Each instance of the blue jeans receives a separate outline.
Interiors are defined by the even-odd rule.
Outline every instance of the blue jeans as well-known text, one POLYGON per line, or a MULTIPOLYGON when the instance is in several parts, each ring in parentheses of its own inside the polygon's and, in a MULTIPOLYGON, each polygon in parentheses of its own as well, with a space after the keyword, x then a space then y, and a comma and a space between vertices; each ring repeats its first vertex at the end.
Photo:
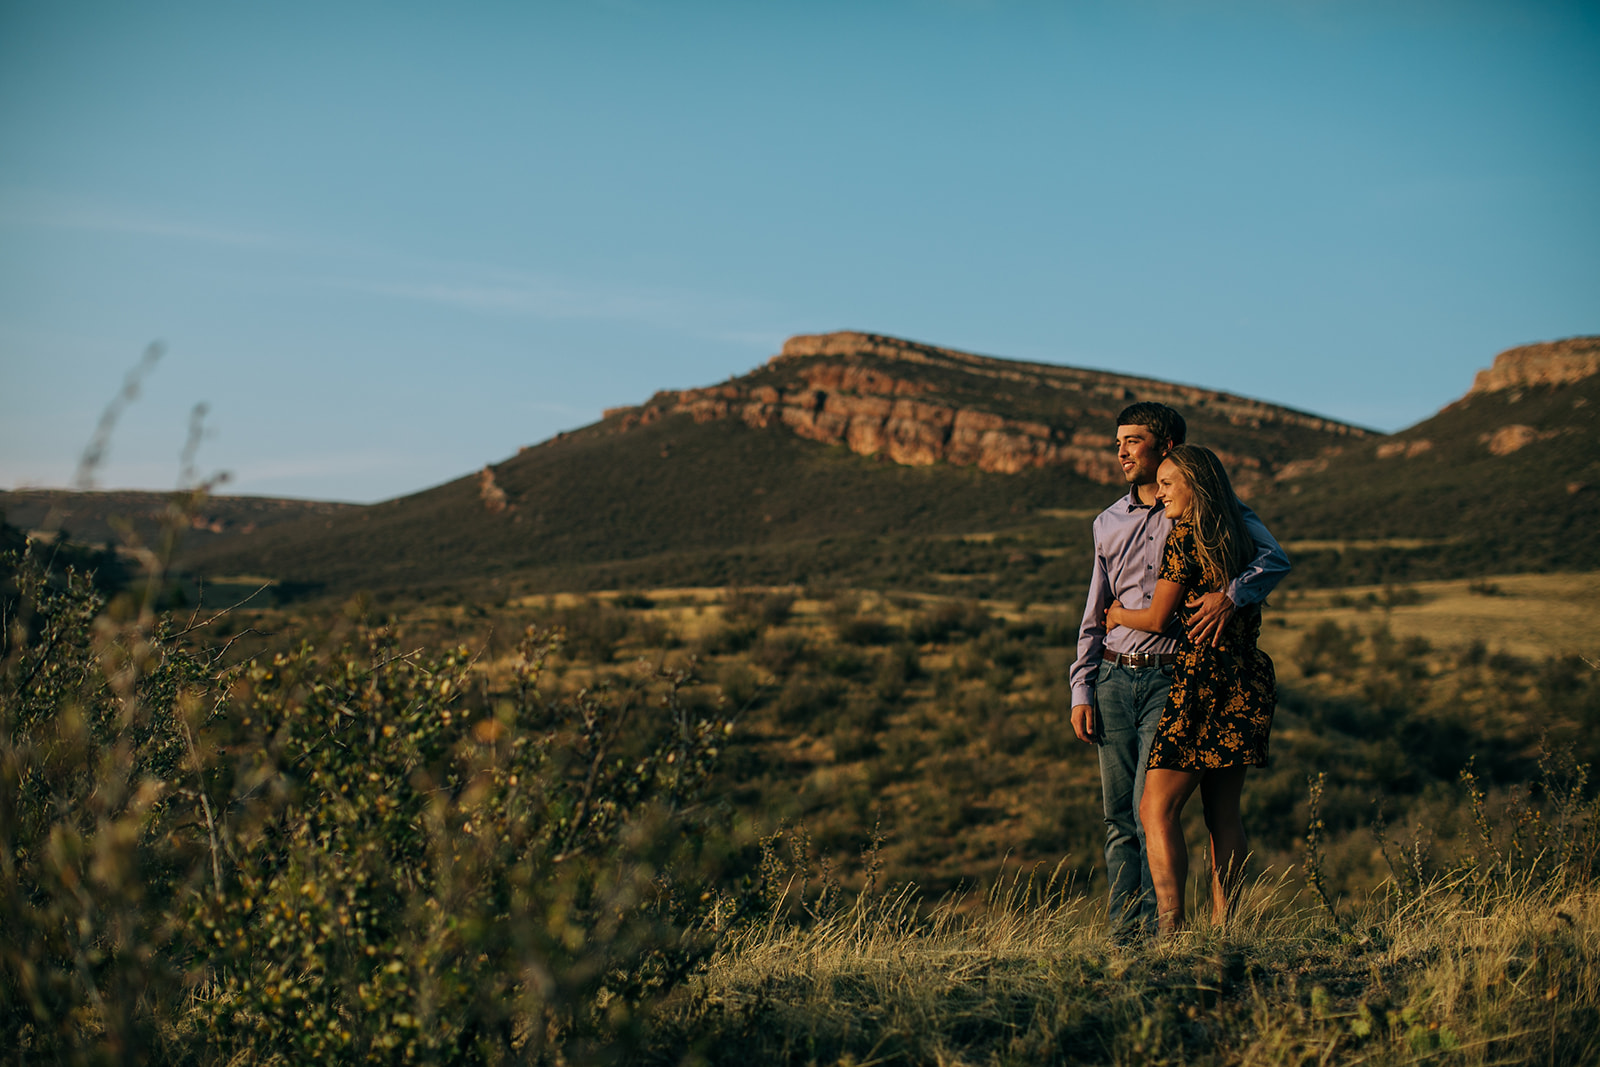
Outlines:
POLYGON ((1144 833, 1138 814, 1149 753, 1171 684, 1171 667, 1134 668, 1101 663, 1094 692, 1102 736, 1098 748, 1107 836, 1105 849, 1109 890, 1109 913, 1113 933, 1120 938, 1136 937, 1156 929, 1156 905, 1145 847, 1144 833))

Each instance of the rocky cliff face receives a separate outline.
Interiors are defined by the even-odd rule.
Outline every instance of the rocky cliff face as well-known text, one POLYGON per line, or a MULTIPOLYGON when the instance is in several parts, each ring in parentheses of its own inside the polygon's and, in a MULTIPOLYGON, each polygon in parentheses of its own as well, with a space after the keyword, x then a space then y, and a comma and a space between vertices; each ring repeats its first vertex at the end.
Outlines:
POLYGON ((1495 392, 1520 388, 1569 384, 1600 373, 1600 336, 1586 336, 1516 347, 1499 353, 1490 368, 1478 372, 1469 395, 1495 392))
MULTIPOLYGON (((1136 400, 1155 400, 1175 406, 1186 414, 1248 428, 1287 427, 1340 437, 1367 437, 1367 430, 1222 392, 1106 372, 996 359, 874 334, 839 332, 792 337, 760 372, 718 386, 658 393, 645 405, 608 410, 604 415, 620 432, 671 414, 686 414, 701 422, 736 418, 755 428, 784 427, 801 436, 911 466, 945 462, 1005 474, 1043 466, 1068 466, 1097 483, 1121 484, 1108 423, 1120 407, 1136 400)), ((1219 450, 1243 487, 1272 473, 1273 458, 1248 451, 1219 450)))

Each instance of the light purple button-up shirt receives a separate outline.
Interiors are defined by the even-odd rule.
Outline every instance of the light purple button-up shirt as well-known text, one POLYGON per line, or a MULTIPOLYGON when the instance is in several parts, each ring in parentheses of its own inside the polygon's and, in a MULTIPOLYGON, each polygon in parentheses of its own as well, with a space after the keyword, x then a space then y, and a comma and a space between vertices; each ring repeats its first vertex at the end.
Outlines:
MULTIPOLYGON (((1119 626, 1108 639, 1103 623, 1104 612, 1114 599, 1134 610, 1150 605, 1171 523, 1160 504, 1145 505, 1138 499, 1136 486, 1128 494, 1103 511, 1093 522, 1095 559, 1078 641, 1078 655, 1071 672, 1072 705, 1092 704, 1095 679, 1106 649, 1121 653, 1171 653, 1177 650, 1181 629, 1175 614, 1167 632, 1158 635, 1119 626)), ((1287 556, 1254 512, 1241 504, 1244 520, 1258 551, 1251 563, 1228 587, 1228 596, 1238 608, 1261 603, 1291 569, 1287 556)))

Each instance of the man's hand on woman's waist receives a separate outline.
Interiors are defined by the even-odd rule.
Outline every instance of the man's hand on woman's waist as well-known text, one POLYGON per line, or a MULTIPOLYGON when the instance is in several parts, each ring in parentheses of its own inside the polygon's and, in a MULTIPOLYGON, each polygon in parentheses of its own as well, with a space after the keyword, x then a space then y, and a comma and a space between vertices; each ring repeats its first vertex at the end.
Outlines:
POLYGON ((1188 623, 1188 636, 1195 645, 1209 644, 1220 647, 1223 631, 1237 607, 1225 591, 1216 591, 1192 598, 1186 603, 1194 611, 1188 623))

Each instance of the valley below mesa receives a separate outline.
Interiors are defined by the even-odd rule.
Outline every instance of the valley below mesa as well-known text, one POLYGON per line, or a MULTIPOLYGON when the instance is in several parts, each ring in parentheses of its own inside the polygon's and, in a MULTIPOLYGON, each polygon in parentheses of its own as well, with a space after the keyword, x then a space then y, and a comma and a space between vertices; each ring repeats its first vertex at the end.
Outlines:
MULTIPOLYGON (((1466 1006, 1464 989, 1527 1022, 1546 1004, 1438 964, 1407 916, 1496 915, 1534 899, 1584 968, 1592 965, 1599 831, 1588 773, 1600 751, 1600 338, 1512 348, 1437 415, 1393 435, 1195 386, 975 355, 863 332, 798 337, 750 374, 710 387, 664 391, 440 486, 376 505, 131 493, 0 492, 7 538, 54 572, 12 581, 57 642, 11 656, 19 708, 84 707, 140 773, 197 781, 149 817, 166 864, 195 871, 196 915, 236 930, 241 948, 192 950, 243 976, 271 937, 302 939, 305 961, 229 989, 213 1009, 232 1026, 299 1018, 369 971, 368 955, 395 962, 393 1003, 475 1004, 465 974, 521 989, 499 952, 547 953, 549 999, 516 1010, 570 1036, 610 1031, 609 1003, 655 1020, 638 1040, 662 1062, 824 1051, 839 1062, 890 1047, 910 1062, 1072 1059, 1083 1051, 1162 1047, 1180 1062, 1279 1038, 1286 1048, 1449 1053, 1498 1024, 1466 1006), (1261 644, 1276 663, 1279 697, 1268 768, 1251 773, 1243 798, 1252 851, 1247 936, 1207 930, 1165 956, 1122 958, 1103 939, 1104 831, 1096 751, 1072 735, 1068 678, 1091 563, 1093 516, 1127 490, 1112 453, 1115 412, 1138 399, 1172 404, 1188 418, 1190 441, 1214 448, 1295 564, 1266 606, 1261 644), (167 707, 170 733, 118 734, 119 670, 148 670, 141 708, 167 707), (932 1008, 935 985, 973 1006, 972 1034, 946 1017, 919 1037, 906 1020, 932 1008), (513 921, 538 926, 537 946, 490 945, 513 921), (71 693, 97 662, 114 667, 88 698, 71 693), (75 589, 94 610, 49 600, 51 588, 75 589), (374 884, 397 911, 359 910, 374 884), (148 549, 181 534, 155 574, 148 549), (1221 1012, 1215 1029, 1194 1029, 1194 1008, 1221 1012)), ((1515 958, 1543 926, 1480 942, 1476 957, 1515 958)), ((134 778, 109 793, 60 769, 58 797, 138 794, 134 778)), ((124 816, 87 805, 86 842, 124 816)), ((1575 980, 1547 960, 1542 991, 1575 980)), ((1187 838, 1205 839, 1195 804, 1187 838)))

